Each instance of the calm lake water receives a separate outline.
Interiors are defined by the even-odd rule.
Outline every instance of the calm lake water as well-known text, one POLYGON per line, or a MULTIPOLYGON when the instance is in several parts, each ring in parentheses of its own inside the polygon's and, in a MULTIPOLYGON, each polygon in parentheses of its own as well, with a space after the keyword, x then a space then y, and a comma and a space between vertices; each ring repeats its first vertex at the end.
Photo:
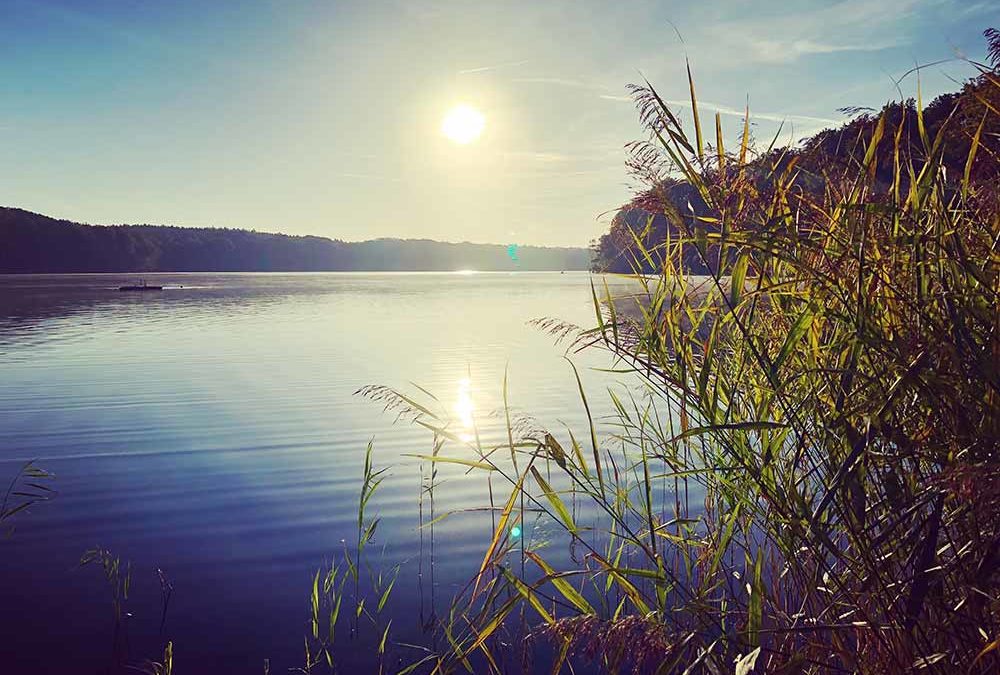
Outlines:
MULTIPOLYGON (((433 546, 419 526, 420 462, 404 455, 431 452, 431 435, 354 393, 365 384, 384 384, 412 391, 411 381, 436 394, 460 418, 473 414, 484 437, 499 437, 500 426, 490 413, 500 408, 504 369, 509 368, 510 403, 555 429, 566 423, 584 437, 586 423, 564 347, 526 321, 551 316, 588 326, 594 321, 587 273, 500 273, 492 274, 149 274, 148 283, 181 286, 158 293, 119 293, 114 287, 133 280, 119 275, 0 276, 0 479, 5 483, 29 459, 56 474, 57 498, 18 516, 13 536, 0 540, 0 673, 106 672, 112 660, 113 620, 110 589, 97 567, 76 568, 83 551, 99 545, 132 562, 133 578, 126 623, 129 654, 134 660, 159 656, 166 638, 174 641, 179 672, 260 672, 267 657, 273 674, 301 664, 312 574, 356 538, 357 499, 365 447, 374 438, 375 465, 393 467, 369 508, 383 517, 371 554, 403 568, 386 611, 393 624, 390 641, 426 642, 428 625, 476 570, 489 537, 488 515, 458 515, 435 525, 433 546), (161 568, 174 587, 161 633, 161 587, 154 570, 161 568)), ((452 467, 442 471, 438 511, 487 504, 483 484, 452 467)), ((597 353, 574 356, 599 413, 606 408, 602 392, 612 376, 587 368, 610 365, 607 356, 597 353)), ((341 655, 349 672, 373 663, 362 658, 368 637, 353 642, 344 632, 341 655)))

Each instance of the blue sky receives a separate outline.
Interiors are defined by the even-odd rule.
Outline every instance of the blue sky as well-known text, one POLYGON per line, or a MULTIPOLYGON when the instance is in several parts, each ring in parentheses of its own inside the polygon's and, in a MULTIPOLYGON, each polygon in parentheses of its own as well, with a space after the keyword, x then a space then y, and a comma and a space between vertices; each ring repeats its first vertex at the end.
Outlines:
MULTIPOLYGON (((0 164, 0 203, 85 222, 241 227, 357 240, 385 236, 525 244, 584 245, 605 230, 610 211, 631 195, 622 145, 642 135, 624 86, 644 75, 683 113, 686 109, 685 55, 690 58, 706 123, 719 110, 734 139, 748 95, 757 138, 768 139, 783 121, 786 142, 839 122, 841 106, 877 106, 898 96, 893 81, 915 65, 962 56, 983 59, 982 29, 1000 22, 993 0, 895 0, 682 2, 558 0, 539 2, 433 0, 425 2, 225 1, 0 0, 0 139, 6 160, 0 164), (486 118, 485 134, 476 142, 460 147, 439 134, 440 119, 458 102, 477 107, 486 118)), ((972 69, 958 60, 922 70, 924 99, 956 88, 972 69)), ((916 94, 915 77, 901 82, 904 95, 916 94)))

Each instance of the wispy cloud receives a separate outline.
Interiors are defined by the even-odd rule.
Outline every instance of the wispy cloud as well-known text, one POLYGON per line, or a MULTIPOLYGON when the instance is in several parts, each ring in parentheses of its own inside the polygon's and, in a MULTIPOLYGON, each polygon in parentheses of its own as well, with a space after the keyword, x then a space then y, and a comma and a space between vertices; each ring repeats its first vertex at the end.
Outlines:
POLYGON ((604 90, 607 88, 601 85, 576 79, 553 77, 523 77, 519 78, 514 78, 510 81, 520 83, 545 84, 581 89, 600 90, 604 90))
POLYGON ((595 150, 590 152, 570 153, 547 151, 510 151, 503 153, 504 158, 508 160, 550 165, 572 163, 605 163, 612 159, 616 161, 621 152, 621 146, 615 146, 595 150))
POLYGON ((458 71, 459 75, 473 74, 491 71, 500 69, 517 67, 529 63, 530 60, 523 60, 517 61, 464 69, 458 71))
POLYGON ((875 52, 909 44, 905 23, 921 6, 949 3, 953 0, 842 0, 831 5, 801 10, 789 9, 778 14, 715 24, 709 31, 713 39, 727 46, 727 54, 735 50, 741 59, 769 63, 786 63, 793 62, 804 56, 853 52, 875 52))
MULTIPOLYGON (((750 113, 751 121, 758 120, 780 123, 788 122, 806 124, 811 126, 822 125, 818 128, 838 125, 843 121, 832 118, 805 115, 789 114, 782 114, 770 112, 756 112, 751 108, 750 113)), ((700 109, 717 112, 721 115, 743 118, 747 111, 722 104, 699 100, 698 105, 700 109)), ((667 99, 663 102, 669 105, 691 109, 691 101, 683 99, 667 99)), ((631 103, 633 99, 627 96, 605 95, 600 95, 599 98, 606 100, 631 103)))
POLYGON ((973 16, 990 12, 996 11, 996 5, 995 0, 989 0, 954 8, 960 16, 973 16))
POLYGON ((619 145, 613 148, 597 149, 589 152, 569 153, 553 151, 511 151, 503 153, 512 175, 516 176, 561 177, 607 175, 614 172, 622 172, 623 151, 619 145))
POLYGON ((522 151, 512 151, 503 153, 506 159, 517 160, 524 160, 545 163, 562 163, 572 161, 577 158, 566 153, 544 152, 522 151))
POLYGON ((809 39, 792 41, 758 40, 749 41, 749 46, 757 60, 774 63, 791 62, 805 55, 828 54, 847 52, 875 52, 899 46, 901 42, 889 41, 878 43, 834 44, 814 41, 809 39))
MULTIPOLYGON (((751 121, 756 120, 762 120, 779 123, 785 122, 802 123, 813 125, 839 125, 842 121, 831 118, 791 114, 783 114, 768 112, 756 112, 751 109, 750 114, 751 121)), ((698 104, 699 108, 717 112, 722 115, 743 118, 747 111, 728 106, 699 100, 698 104)), ((666 100, 666 104, 691 108, 690 101, 680 100, 666 100)))
POLYGON ((362 180, 381 181, 388 182, 403 182, 400 178, 371 174, 347 172, 343 172, 335 174, 338 177, 362 180))

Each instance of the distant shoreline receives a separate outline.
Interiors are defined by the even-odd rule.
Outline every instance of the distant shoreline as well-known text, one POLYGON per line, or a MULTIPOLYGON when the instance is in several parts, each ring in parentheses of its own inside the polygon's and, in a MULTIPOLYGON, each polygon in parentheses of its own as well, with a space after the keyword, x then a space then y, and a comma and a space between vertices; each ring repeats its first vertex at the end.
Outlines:
POLYGON ((298 236, 234 229, 181 227, 157 225, 91 225, 56 219, 16 208, 0 207, 0 274, 46 274, 101 273, 118 274, 258 272, 290 273, 303 272, 451 272, 469 269, 484 272, 535 271, 588 271, 591 267, 591 251, 586 248, 440 242, 426 239, 379 239, 351 242, 314 236, 298 236))
POLYGON ((249 275, 403 275, 438 275, 465 276, 521 274, 584 274, 601 276, 622 277, 628 276, 622 274, 579 269, 555 270, 540 269, 482 270, 306 270, 285 271, 277 270, 260 271, 248 270, 229 271, 213 270, 169 270, 121 272, 115 271, 85 272, 0 272, 0 277, 87 276, 131 277, 138 276, 192 275, 219 275, 226 276, 249 275))

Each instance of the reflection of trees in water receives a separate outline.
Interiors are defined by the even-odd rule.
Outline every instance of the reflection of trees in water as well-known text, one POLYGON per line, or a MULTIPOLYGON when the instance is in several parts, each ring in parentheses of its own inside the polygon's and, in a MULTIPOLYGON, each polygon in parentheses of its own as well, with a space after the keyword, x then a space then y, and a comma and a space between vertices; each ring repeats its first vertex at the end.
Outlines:
POLYGON ((118 292, 118 275, 69 275, 65 276, 17 278, 12 276, 0 279, 0 348, 37 345, 57 338, 61 340, 87 337, 87 328, 99 324, 105 331, 119 321, 123 330, 138 320, 145 326, 186 321, 204 325, 243 316, 259 315, 290 299, 311 297, 322 291, 313 284, 295 283, 294 279, 268 279, 212 276, 155 275, 156 283, 168 286, 163 291, 138 294, 118 292), (60 329, 71 326, 76 335, 70 335, 60 329))

